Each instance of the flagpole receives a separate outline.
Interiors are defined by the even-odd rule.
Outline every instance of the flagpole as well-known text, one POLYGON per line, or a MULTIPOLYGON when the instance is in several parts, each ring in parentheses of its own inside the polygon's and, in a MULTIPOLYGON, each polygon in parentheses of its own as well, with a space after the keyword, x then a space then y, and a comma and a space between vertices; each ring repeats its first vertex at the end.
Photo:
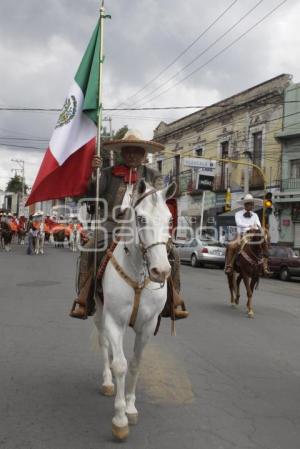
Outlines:
MULTIPOLYGON (((102 118, 103 107, 102 102, 102 85, 103 87, 102 78, 103 74, 104 52, 103 38, 104 36, 104 19, 111 16, 105 15, 104 0, 101 1, 99 24, 99 74, 98 103, 97 126, 97 141, 96 150, 95 154, 99 157, 101 157, 101 140, 102 118)), ((97 262, 98 225, 99 217, 99 200, 98 195, 100 183, 100 168, 97 168, 96 173, 96 192, 95 199, 96 197, 95 208, 95 243, 94 266, 94 299, 96 292, 96 284, 97 262)))

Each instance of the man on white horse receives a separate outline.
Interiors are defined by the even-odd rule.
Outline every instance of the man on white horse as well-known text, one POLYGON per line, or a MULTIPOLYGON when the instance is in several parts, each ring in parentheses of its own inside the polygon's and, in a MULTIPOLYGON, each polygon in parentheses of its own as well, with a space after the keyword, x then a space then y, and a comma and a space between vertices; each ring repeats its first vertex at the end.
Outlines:
MULTIPOLYGON (((153 153, 163 149, 162 145, 152 141, 144 141, 136 131, 128 131, 122 140, 106 141, 103 145, 109 151, 113 150, 121 153, 123 164, 102 169, 98 196, 100 200, 106 202, 107 216, 102 224, 106 231, 106 235, 98 236, 98 248, 103 246, 103 240, 107 239, 105 248, 97 251, 97 266, 98 268, 112 242, 114 230, 119 227, 126 209, 130 204, 134 186, 137 181, 143 178, 148 184, 156 189, 163 188, 162 178, 159 173, 143 164, 145 160, 147 152, 153 153)), ((80 257, 78 286, 79 296, 74 302, 70 315, 76 318, 85 319, 94 313, 93 285, 94 281, 93 263, 94 255, 92 249, 96 244, 91 240, 84 246, 88 251, 83 251, 80 257)), ((180 292, 179 257, 170 241, 169 249, 169 259, 172 269, 172 278, 175 292, 180 292)), ((184 318, 189 316, 184 304, 176 294, 175 306, 173 311, 168 303, 162 316, 172 316, 176 319, 184 318)), ((92 162, 93 174, 88 187, 87 197, 95 198, 95 172, 97 168, 102 168, 102 160, 95 155, 92 162)), ((97 291, 101 296, 101 286, 97 287, 97 291)))

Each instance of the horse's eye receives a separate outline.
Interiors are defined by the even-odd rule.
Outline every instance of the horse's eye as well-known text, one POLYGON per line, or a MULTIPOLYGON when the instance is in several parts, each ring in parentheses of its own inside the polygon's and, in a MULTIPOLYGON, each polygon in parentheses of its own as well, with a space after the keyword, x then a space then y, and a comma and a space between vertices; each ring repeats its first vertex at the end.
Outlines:
POLYGON ((146 224, 146 218, 142 216, 137 216, 137 224, 140 226, 145 226, 146 224))

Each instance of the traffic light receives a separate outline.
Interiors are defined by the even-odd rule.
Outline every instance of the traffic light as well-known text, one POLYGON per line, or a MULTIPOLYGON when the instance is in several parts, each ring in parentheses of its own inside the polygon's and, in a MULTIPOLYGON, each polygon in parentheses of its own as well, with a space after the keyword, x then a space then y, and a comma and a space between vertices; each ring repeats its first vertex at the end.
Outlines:
POLYGON ((265 194, 264 203, 264 207, 267 215, 270 215, 272 213, 273 209, 272 192, 268 192, 265 194))

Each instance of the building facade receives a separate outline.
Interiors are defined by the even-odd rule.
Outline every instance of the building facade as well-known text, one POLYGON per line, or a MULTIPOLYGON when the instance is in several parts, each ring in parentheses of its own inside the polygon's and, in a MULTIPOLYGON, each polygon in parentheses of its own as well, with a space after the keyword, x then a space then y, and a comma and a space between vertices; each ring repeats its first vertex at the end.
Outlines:
POLYGON ((223 159, 217 163, 212 191, 205 193, 203 225, 215 224, 217 214, 224 211, 226 191, 230 188, 235 203, 249 190, 254 195, 262 198, 264 194, 264 187, 271 189, 277 187, 275 183, 281 175, 281 161, 282 141, 274 136, 281 130, 284 110, 284 93, 286 88, 292 84, 290 75, 283 74, 212 105, 180 119, 168 124, 162 121, 154 131, 154 140, 165 145, 165 150, 155 158, 153 164, 165 177, 166 182, 171 178, 176 179, 178 184, 178 195, 179 211, 186 221, 198 225, 201 219, 203 193, 198 184, 198 167, 187 166, 185 158, 202 158, 223 159), (259 167, 263 175, 258 170, 246 165, 239 164, 234 162, 252 163, 259 167), (226 159, 233 161, 227 164, 226 159))
POLYGON ((300 249, 300 84, 296 84, 287 88, 285 92, 283 130, 276 135, 278 139, 282 144, 282 168, 281 179, 277 182, 281 190, 274 195, 275 210, 278 217, 279 229, 279 241, 284 244, 287 244, 297 249, 300 249))

